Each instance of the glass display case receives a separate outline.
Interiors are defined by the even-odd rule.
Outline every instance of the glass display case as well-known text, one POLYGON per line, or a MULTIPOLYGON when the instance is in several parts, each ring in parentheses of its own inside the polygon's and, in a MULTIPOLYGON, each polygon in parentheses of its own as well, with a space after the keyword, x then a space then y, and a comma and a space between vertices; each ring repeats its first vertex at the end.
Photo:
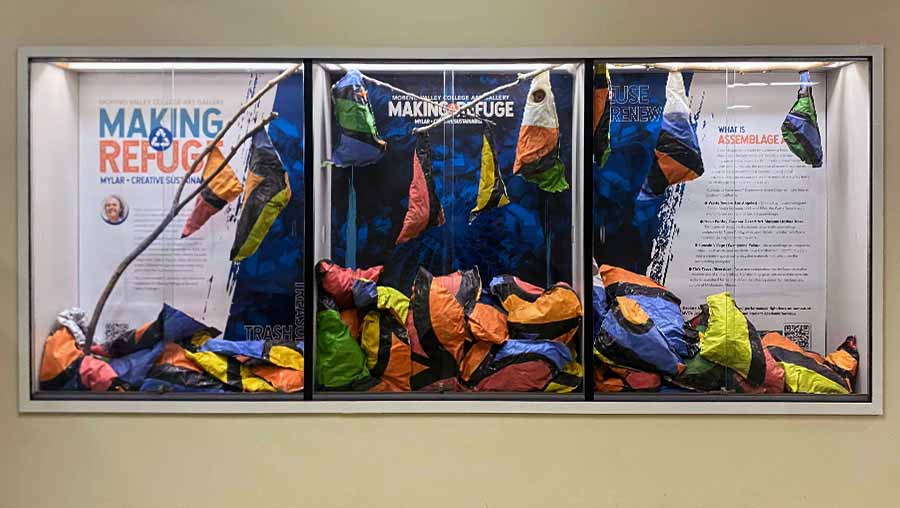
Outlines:
POLYGON ((379 62, 321 62, 312 68, 315 148, 314 187, 318 291, 316 323, 316 389, 322 392, 409 392, 453 394, 543 393, 570 394, 581 391, 582 268, 574 231, 581 220, 575 198, 581 190, 581 148, 572 142, 581 135, 582 62, 528 63, 506 61, 474 63, 436 61, 425 63, 379 62))
POLYGON ((594 250, 598 271, 594 284, 594 386, 601 400, 630 391, 696 396, 746 396, 752 400, 864 399, 871 393, 870 288, 871 77, 869 61, 857 59, 754 59, 659 62, 655 61, 612 62, 595 66, 594 206, 593 211, 594 250))
POLYGON ((33 342, 32 389, 37 397, 78 397, 89 394, 150 397, 175 393, 234 395, 248 392, 298 394, 303 388, 303 321, 294 304, 303 300, 304 156, 304 92, 302 64, 275 62, 68 59, 29 62, 30 172, 29 176, 31 327, 33 342))
POLYGON ((881 48, 824 46, 805 48, 660 48, 509 50, 181 50, 23 47, 19 56, 19 252, 20 410, 29 411, 721 413, 876 414, 882 412, 882 112, 881 48))

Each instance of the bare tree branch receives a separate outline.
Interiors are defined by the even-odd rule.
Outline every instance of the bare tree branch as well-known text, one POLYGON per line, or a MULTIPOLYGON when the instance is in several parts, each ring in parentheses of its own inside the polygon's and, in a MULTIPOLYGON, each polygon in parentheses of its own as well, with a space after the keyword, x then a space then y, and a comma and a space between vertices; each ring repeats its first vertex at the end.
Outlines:
POLYGON ((271 80, 259 91, 239 108, 231 118, 195 159, 179 184, 174 197, 171 208, 158 226, 121 261, 104 288, 94 308, 86 333, 85 352, 89 355, 98 322, 107 301, 118 281, 130 264, 156 240, 182 209, 194 199, 203 189, 207 187, 212 179, 219 174, 234 156, 242 144, 277 117, 277 113, 272 113, 258 123, 235 144, 221 165, 202 182, 186 199, 182 200, 183 190, 188 180, 197 170, 201 162, 221 140, 227 132, 248 109, 277 84, 296 72, 302 67, 302 63, 292 66, 271 80))
POLYGON ((172 205, 174 207, 181 199, 184 187, 189 177, 195 173, 200 163, 214 148, 244 112, 248 109, 277 84, 296 72, 302 67, 302 63, 293 66, 289 68, 276 77, 267 82, 265 86, 239 108, 238 110, 213 139, 196 158, 190 167, 175 193, 172 205))
POLYGON ((202 181, 200 185, 185 198, 175 206, 175 216, 179 213, 182 208, 193 201, 195 197, 201 193, 203 189, 207 187, 216 176, 223 171, 230 161, 236 154, 239 148, 249 139, 262 129, 269 123, 278 117, 277 112, 272 112, 252 128, 236 143, 220 165, 207 177, 202 181))
POLYGON ((194 199, 228 164, 243 144, 266 125, 278 116, 273 112, 257 124, 240 139, 232 148, 219 167, 192 192, 182 201, 174 205, 156 228, 122 260, 106 285, 96 304, 86 333, 85 352, 89 353, 92 345, 95 329, 103 309, 118 281, 130 264, 156 240, 184 207, 194 199))
POLYGON ((93 312, 90 323, 86 332, 85 352, 89 353, 92 345, 95 329, 103 309, 116 284, 130 264, 156 240, 182 209, 196 197, 228 164, 243 144, 266 125, 278 116, 273 112, 257 124, 242 137, 232 148, 219 167, 182 201, 174 205, 156 228, 122 260, 108 282, 100 296, 93 312))

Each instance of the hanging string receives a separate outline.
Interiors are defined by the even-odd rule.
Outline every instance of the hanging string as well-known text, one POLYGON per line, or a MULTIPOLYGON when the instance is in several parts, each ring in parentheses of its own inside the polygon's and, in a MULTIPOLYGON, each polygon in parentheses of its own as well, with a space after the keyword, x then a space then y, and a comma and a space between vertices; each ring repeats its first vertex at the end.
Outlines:
POLYGON ((450 112, 429 125, 413 129, 414 134, 426 132, 452 119, 475 106, 489 97, 504 90, 511 88, 540 74, 562 66, 564 64, 561 63, 557 64, 552 64, 525 74, 518 74, 516 80, 500 86, 486 92, 477 97, 471 101, 450 112))
POLYGON ((346 258, 345 263, 350 268, 354 270, 357 266, 357 200, 355 184, 355 167, 351 165, 350 170, 348 201, 346 239, 347 245, 346 258))
MULTIPOLYGON (((444 178, 445 183, 449 179, 449 185, 444 185, 445 203, 449 201, 450 213, 449 217, 454 217, 456 200, 452 199, 454 195, 454 189, 456 166, 456 159, 452 154, 456 152, 455 139, 455 128, 451 127, 450 132, 450 150, 445 152, 443 169, 445 174, 449 174, 449 178, 444 178), (446 197, 449 189, 449 199, 446 197)), ((454 240, 456 235, 452 232, 449 226, 446 229, 448 248, 449 266, 445 266, 445 274, 455 269, 455 244, 454 240)), ((455 98, 456 95, 455 80, 456 72, 449 71, 450 85, 450 95, 455 98)))
POLYGON ((553 283, 551 275, 552 242, 551 235, 552 233, 550 220, 549 199, 548 193, 544 193, 544 225, 545 247, 545 272, 546 282, 545 287, 549 288, 553 283))

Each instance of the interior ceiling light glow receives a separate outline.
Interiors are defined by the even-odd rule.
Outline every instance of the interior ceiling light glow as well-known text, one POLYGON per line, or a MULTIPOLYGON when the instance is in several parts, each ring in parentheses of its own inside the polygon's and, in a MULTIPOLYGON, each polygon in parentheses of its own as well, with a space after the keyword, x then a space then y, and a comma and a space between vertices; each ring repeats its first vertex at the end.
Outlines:
POLYGON ((645 70, 649 68, 647 64, 608 64, 608 68, 615 70, 645 70))
MULTIPOLYGON (((469 72, 529 72, 552 64, 546 62, 542 63, 428 63, 365 63, 343 62, 339 63, 327 63, 323 65, 326 70, 334 72, 341 72, 346 69, 356 69, 362 72, 441 72, 446 71, 469 72)), ((573 72, 577 64, 570 63, 559 66, 556 70, 573 72)))
POLYGON ((191 62, 187 61, 169 62, 106 61, 80 61, 76 62, 60 62, 56 65, 70 70, 90 72, 142 72, 165 71, 282 71, 295 64, 276 62, 191 62))
POLYGON ((813 70, 827 67, 831 62, 813 61, 721 61, 689 62, 657 62, 641 64, 610 64, 610 68, 614 70, 633 69, 640 69, 672 71, 728 71, 740 73, 786 71, 799 72, 805 70, 813 70))
POLYGON ((771 82, 770 85, 773 86, 797 86, 804 85, 814 86, 819 84, 819 82, 815 82, 803 83, 799 82, 771 82))

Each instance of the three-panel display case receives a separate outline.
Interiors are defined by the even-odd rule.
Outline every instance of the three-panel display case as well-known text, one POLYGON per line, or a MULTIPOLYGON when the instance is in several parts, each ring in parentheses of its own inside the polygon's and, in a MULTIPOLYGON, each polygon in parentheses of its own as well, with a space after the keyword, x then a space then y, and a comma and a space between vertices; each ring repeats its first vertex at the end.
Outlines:
POLYGON ((499 50, 182 50, 25 47, 19 54, 19 254, 20 409, 24 411, 281 412, 751 413, 874 414, 882 412, 882 59, 878 47, 786 47, 499 50))

